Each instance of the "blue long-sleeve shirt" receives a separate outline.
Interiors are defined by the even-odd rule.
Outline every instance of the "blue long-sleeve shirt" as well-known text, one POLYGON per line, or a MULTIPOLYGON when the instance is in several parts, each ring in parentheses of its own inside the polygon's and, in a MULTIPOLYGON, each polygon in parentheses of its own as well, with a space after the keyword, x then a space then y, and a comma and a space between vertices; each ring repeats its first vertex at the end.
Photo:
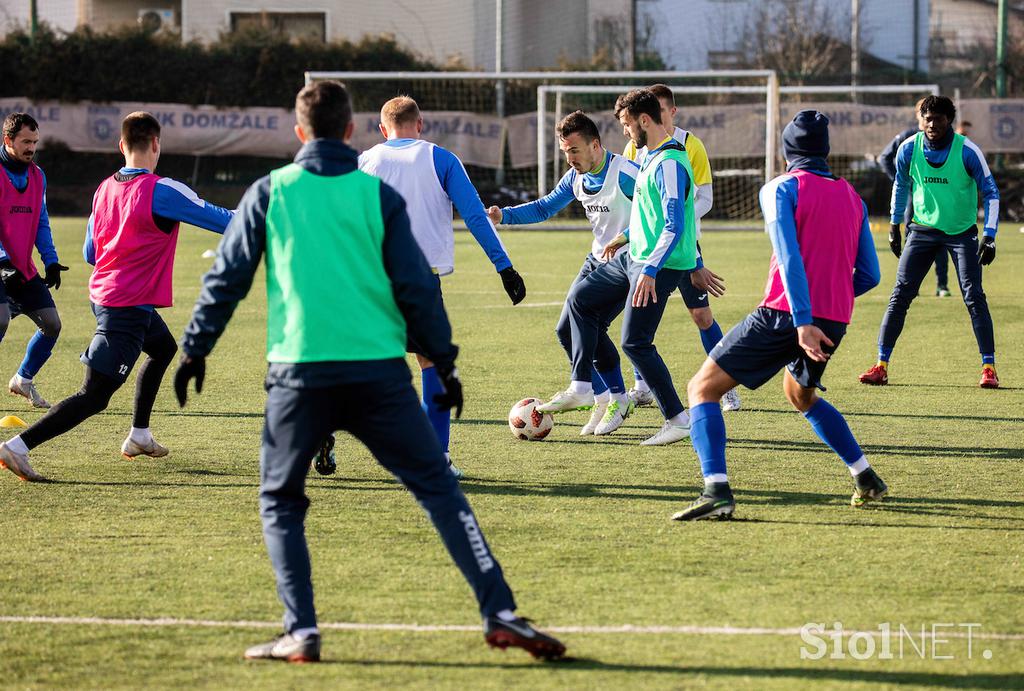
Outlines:
MULTIPOLYGON (((794 321, 795 327, 813 323, 809 286, 798 240, 795 216, 798 199, 798 182, 795 177, 787 176, 764 188, 761 201, 767 222, 767 231, 773 246, 794 321)), ((867 207, 862 200, 863 216, 853 274, 853 289, 855 297, 863 294, 878 285, 881 279, 880 269, 869 222, 867 207)), ((825 177, 833 177, 822 160, 801 168, 825 177)))
MULTIPOLYGON (((512 225, 542 223, 563 209, 576 199, 573 189, 576 180, 579 175, 575 169, 570 168, 562 177, 554 189, 542 198, 512 207, 502 207, 502 223, 512 225)), ((612 153, 606 151, 601 168, 596 172, 583 173, 582 180, 584 191, 592 195, 600 190, 605 183, 612 153)), ((621 191, 628 199, 632 199, 635 187, 635 178, 620 172, 617 180, 621 191)))
MULTIPOLYGON (((999 210, 999 191, 983 154, 978 146, 965 136, 962 152, 963 164, 967 172, 975 181, 982 195, 984 210, 984 235, 994 237, 997 233, 999 210)), ((899 146, 896 157, 896 172, 891 201, 891 223, 896 224, 902 223, 908 199, 911 182, 910 175, 910 166, 916 140, 912 137, 899 146)), ((926 160, 929 164, 940 166, 945 162, 950 152, 955 133, 950 129, 940 141, 933 144, 923 134, 923 152, 926 160)))
MULTIPOLYGON (((39 253, 44 267, 59 261, 53 240, 46 202, 46 176, 40 168, 43 184, 42 201, 36 235, 34 243, 39 253)), ((0 162, 12 184, 21 193, 27 188, 29 176, 27 165, 11 159, 7 151, 6 146, 0 145, 0 162)), ((7 252, 0 245, 0 260, 7 259, 7 252)))
MULTIPOLYGON (((223 332, 237 305, 248 293, 266 247, 266 223, 270 194, 270 176, 265 176, 253 184, 244 195, 220 245, 214 267, 203 277, 203 287, 182 341, 183 352, 192 356, 207 356, 223 332)), ((382 182, 380 186, 380 205, 384 228, 382 251, 385 270, 391 282, 395 301, 405 320, 409 335, 436 364, 449 364, 454 361, 459 349, 451 342, 451 328, 437 289, 437 280, 412 234, 404 200, 392 187, 382 182)), ((385 375, 408 376, 408 369, 403 357, 384 360, 344 362, 270 363, 267 376, 268 383, 293 388, 316 388, 348 383, 373 381, 385 375)), ((296 155, 295 163, 312 173, 324 176, 340 176, 357 170, 357 152, 340 141, 318 139, 305 144, 296 155)))
MULTIPOLYGON (((153 189, 152 213, 154 221, 162 231, 170 233, 176 223, 182 222, 206 229, 222 235, 235 212, 202 200, 189 186, 171 178, 160 178, 153 189)), ((83 248, 83 255, 88 264, 95 265, 95 246, 93 238, 93 217, 91 213, 87 223, 86 236, 83 248)), ((122 167, 117 174, 126 180, 149 171, 146 169, 122 167)))

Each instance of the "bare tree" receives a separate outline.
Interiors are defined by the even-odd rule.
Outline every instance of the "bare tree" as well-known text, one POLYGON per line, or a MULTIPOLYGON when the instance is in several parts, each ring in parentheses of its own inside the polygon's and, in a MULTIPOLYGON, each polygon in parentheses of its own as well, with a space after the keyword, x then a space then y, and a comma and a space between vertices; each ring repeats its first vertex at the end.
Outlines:
POLYGON ((848 14, 830 12, 828 0, 765 0, 754 3, 748 16, 741 45, 748 66, 764 69, 775 69, 786 81, 800 83, 825 76, 849 75, 849 63, 842 60, 849 57, 849 44, 838 37, 843 35, 848 14))

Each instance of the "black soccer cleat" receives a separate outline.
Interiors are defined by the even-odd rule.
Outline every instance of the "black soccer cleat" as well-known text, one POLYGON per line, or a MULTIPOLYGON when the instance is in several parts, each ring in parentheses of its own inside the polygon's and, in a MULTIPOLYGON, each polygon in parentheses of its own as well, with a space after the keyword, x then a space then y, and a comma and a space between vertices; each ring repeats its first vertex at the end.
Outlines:
POLYGON ((703 493, 688 507, 672 516, 672 520, 685 521, 708 520, 727 520, 731 519, 735 510, 735 501, 729 484, 719 484, 707 485, 703 493))
POLYGON ((314 459, 314 467, 317 472, 322 475, 331 475, 335 473, 337 468, 334 450, 335 444, 335 436, 330 433, 322 443, 314 459))
POLYGON ((851 507, 860 508, 872 501, 881 501, 888 491, 888 487, 880 477, 875 473, 874 469, 870 467, 855 476, 855 490, 851 500, 851 507))
POLYGON ((561 658, 566 653, 566 646, 557 639, 534 628, 529 619, 518 617, 510 621, 505 621, 495 616, 485 617, 484 624, 484 632, 485 640, 489 646, 500 648, 504 650, 510 647, 522 648, 535 658, 549 660, 561 658))
POLYGON ((248 648, 245 652, 244 657, 250 660, 277 660, 298 663, 320 662, 321 640, 319 634, 312 634, 300 640, 295 638, 289 633, 284 633, 271 641, 248 648))

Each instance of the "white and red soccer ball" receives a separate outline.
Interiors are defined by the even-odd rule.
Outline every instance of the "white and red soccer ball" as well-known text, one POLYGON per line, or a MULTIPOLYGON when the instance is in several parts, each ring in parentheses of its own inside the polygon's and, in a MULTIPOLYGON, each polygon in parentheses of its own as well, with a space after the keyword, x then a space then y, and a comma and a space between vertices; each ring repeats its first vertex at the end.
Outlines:
POLYGON ((509 414, 509 426, 514 436, 519 439, 531 441, 541 440, 548 436, 553 427, 553 418, 550 414, 538 412, 535 407, 544 402, 533 397, 523 399, 514 405, 509 414))

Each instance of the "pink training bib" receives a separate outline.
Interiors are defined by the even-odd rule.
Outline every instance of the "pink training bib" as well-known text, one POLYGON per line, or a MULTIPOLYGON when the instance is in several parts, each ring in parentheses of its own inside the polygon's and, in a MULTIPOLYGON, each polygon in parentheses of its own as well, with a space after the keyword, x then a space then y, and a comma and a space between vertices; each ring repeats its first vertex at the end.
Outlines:
POLYGON ((0 243, 14 267, 27 279, 33 279, 38 273, 32 257, 43 203, 43 176, 38 166, 33 163, 28 165, 28 183, 24 191, 18 192, 5 171, 0 171, 0 243))

